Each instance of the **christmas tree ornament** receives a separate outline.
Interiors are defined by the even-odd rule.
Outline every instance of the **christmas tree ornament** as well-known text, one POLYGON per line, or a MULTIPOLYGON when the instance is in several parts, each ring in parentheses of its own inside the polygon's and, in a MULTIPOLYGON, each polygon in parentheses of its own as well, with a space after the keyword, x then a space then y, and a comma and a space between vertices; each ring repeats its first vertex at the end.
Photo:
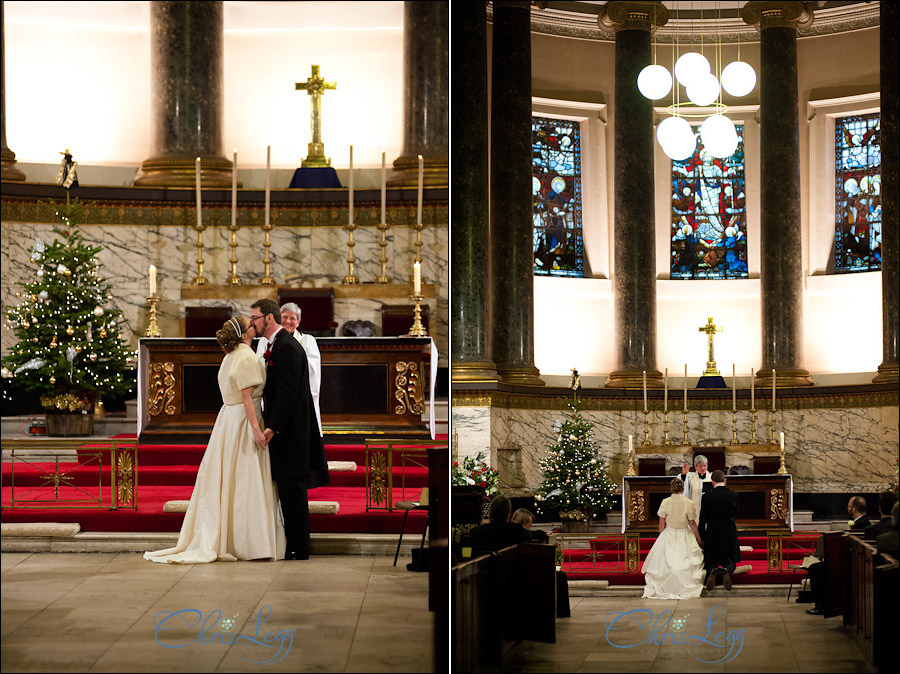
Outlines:
POLYGON ((38 292, 38 298, 41 300, 47 300, 49 296, 47 291, 46 290, 42 290, 39 294, 38 292))
POLYGON ((43 269, 38 269, 36 273, 36 275, 40 278, 44 276, 44 272, 43 269))
POLYGON ((96 362, 98 357, 97 354, 93 353, 90 353, 88 357, 90 361, 95 362, 96 362))
POLYGON ((74 328, 70 325, 69 325, 66 330, 66 334, 70 336, 74 334, 74 328))
POLYGON ((82 351, 82 347, 80 346, 75 346, 75 350, 78 354, 79 353, 82 351))
POLYGON ((56 378, 52 376, 49 378, 49 382, 52 384, 55 384, 56 382, 56 378))
POLYGON ((63 264, 60 263, 57 267, 57 273, 62 274, 63 274, 67 271, 67 267, 63 264))
POLYGON ((99 335, 101 338, 105 338, 107 335, 105 328, 101 328, 99 335))
POLYGON ((99 317, 103 315, 104 311, 103 307, 98 306, 94 308, 93 313, 96 317, 99 317))
POLYGON ((1 369, 0 367, 0 375, 4 378, 9 378, 12 376, 12 372, 6 367, 2 367, 1 369))

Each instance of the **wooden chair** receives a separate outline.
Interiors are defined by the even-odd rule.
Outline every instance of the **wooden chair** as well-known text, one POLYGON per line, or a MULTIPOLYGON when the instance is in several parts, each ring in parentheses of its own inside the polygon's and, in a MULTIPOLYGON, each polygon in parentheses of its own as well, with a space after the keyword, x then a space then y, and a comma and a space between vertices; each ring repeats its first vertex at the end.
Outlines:
POLYGON ((334 331, 334 292, 333 288, 318 289, 314 288, 279 288, 277 299, 279 306, 289 302, 297 304, 301 311, 300 331, 316 337, 334 337, 334 331))
MULTIPOLYGON (((393 566, 396 566, 408 516, 410 510, 428 510, 429 506, 428 495, 428 488, 423 488, 418 500, 400 501, 395 504, 395 508, 399 510, 404 510, 404 515, 400 534, 393 564, 393 566)), ((420 548, 424 548, 425 537, 428 530, 430 517, 426 515, 426 522, 424 527, 420 544, 420 548)), ((423 557, 419 555, 419 561, 423 557)))
POLYGON ((231 318, 233 314, 232 308, 228 306, 201 307, 197 306, 186 306, 185 311, 185 337, 214 337, 217 331, 222 328, 223 324, 231 318))

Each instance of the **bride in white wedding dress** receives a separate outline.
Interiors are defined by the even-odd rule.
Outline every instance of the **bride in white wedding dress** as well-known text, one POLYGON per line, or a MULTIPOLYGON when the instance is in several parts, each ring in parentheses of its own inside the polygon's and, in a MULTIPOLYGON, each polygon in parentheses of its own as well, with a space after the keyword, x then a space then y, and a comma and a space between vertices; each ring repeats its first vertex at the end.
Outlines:
POLYGON ((264 366, 250 347, 255 331, 247 318, 239 316, 226 322, 215 335, 226 354, 219 369, 218 382, 223 401, 199 469, 176 547, 143 554, 146 560, 164 563, 188 564, 257 559, 284 559, 285 540, 275 486, 271 478, 270 459, 260 424, 260 405, 265 379, 264 366))
POLYGON ((644 598, 678 599, 699 598, 703 587, 702 581, 704 575, 702 545, 696 522, 698 514, 695 503, 683 495, 684 484, 677 476, 671 483, 672 496, 663 500, 658 511, 660 522, 660 533, 648 554, 641 569, 645 577, 644 598))

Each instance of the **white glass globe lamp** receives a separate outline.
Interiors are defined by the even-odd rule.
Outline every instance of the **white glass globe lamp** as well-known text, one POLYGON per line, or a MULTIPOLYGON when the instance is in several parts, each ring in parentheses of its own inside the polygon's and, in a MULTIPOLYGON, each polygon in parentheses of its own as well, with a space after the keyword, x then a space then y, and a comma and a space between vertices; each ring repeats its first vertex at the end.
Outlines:
POLYGON ((691 156, 696 148, 696 139, 692 127, 684 118, 676 117, 669 117, 661 122, 657 129, 657 139, 665 154, 673 160, 682 160, 691 156))
POLYGON ((687 86, 686 90, 688 98, 697 106, 707 106, 711 104, 718 98, 720 90, 719 82, 715 76, 710 73, 694 78, 687 86))
POLYGON ((651 100, 657 100, 664 97, 671 91, 672 83, 672 78, 667 69, 659 65, 650 65, 642 69, 637 79, 637 86, 642 95, 651 100))
POLYGON ((710 73, 710 65, 707 59, 701 54, 697 52, 686 52, 679 57, 675 64, 674 71, 676 79, 683 85, 688 86, 695 79, 699 77, 710 73))
POLYGON ((727 65, 723 70, 721 75, 722 87, 727 93, 735 97, 741 97, 750 93, 755 87, 757 78, 754 69, 748 63, 740 61, 736 61, 727 65))
POLYGON ((711 115, 701 124, 700 131, 701 139, 706 150, 716 158, 725 158, 731 156, 737 148, 738 138, 733 122, 728 118, 722 115, 711 115))

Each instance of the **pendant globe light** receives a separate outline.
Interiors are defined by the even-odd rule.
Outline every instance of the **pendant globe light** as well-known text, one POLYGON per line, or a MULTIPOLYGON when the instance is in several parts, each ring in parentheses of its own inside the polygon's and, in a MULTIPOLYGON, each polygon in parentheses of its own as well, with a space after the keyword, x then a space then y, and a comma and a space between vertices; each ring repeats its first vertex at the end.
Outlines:
POLYGON ((736 61, 729 64, 723 69, 721 77, 722 86, 726 92, 735 97, 742 97, 750 93, 755 87, 757 78, 754 70, 748 63, 740 61, 736 61))
POLYGON ((712 104, 719 97, 720 87, 718 80, 713 74, 708 73, 694 79, 686 88, 687 95, 690 101, 696 105, 702 107, 712 104))
POLYGON ((691 156, 696 148, 696 138, 692 127, 684 118, 672 116, 665 119, 660 123, 657 129, 657 139, 665 154, 673 160, 684 160, 691 156))
POLYGON ((700 127, 700 136, 706 150, 716 158, 726 158, 731 156, 736 150, 738 143, 738 136, 733 122, 727 117, 717 113, 706 118, 700 127))
POLYGON ((637 85, 640 92, 643 96, 651 100, 658 100, 668 95, 671 90, 673 81, 669 72, 665 67, 658 65, 648 65, 640 73, 637 80, 637 85))
POLYGON ((695 52, 686 52, 679 57, 676 62, 674 68, 674 73, 676 78, 682 85, 687 86, 695 80, 711 72, 709 61, 701 53, 695 52))

